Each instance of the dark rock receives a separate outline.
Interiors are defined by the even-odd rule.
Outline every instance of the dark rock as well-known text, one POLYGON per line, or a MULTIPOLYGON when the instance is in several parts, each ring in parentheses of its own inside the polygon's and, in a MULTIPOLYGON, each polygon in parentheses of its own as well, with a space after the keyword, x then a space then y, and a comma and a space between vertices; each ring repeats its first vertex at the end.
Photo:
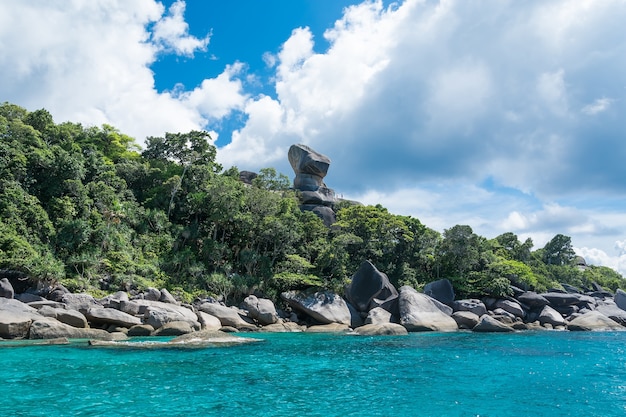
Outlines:
POLYGON ((581 289, 578 288, 569 284, 564 283, 560 283, 560 284, 567 293, 575 294, 579 294, 582 293, 581 289))
POLYGON ((195 330, 190 326, 188 322, 184 321, 173 321, 165 324, 154 332, 154 336, 178 336, 190 333, 195 330))
POLYGON ((36 294, 30 293, 26 292, 28 293, 15 294, 14 298, 24 303, 28 303, 46 301, 46 299, 36 294))
POLYGON ((453 331, 458 329, 457 323, 450 315, 443 312, 440 307, 438 302, 426 294, 419 293, 414 289, 408 286, 404 286, 400 288, 399 301, 399 311, 400 323, 409 331, 453 331))
POLYGON ((540 308, 544 306, 549 304, 549 301, 544 297, 536 293, 537 292, 527 291, 517 297, 518 301, 532 308, 540 308))
POLYGON ((334 190, 330 189, 326 187, 320 187, 315 191, 301 191, 299 195, 301 203, 304 205, 326 206, 331 207, 336 203, 337 199, 334 190))
POLYGON ((544 298, 548 300, 551 306, 555 308, 564 306, 568 306, 573 305, 578 303, 580 298, 577 294, 564 293, 554 292, 549 292, 541 294, 544 298))
POLYGON ((306 211, 310 211, 317 215, 323 222, 327 227, 329 227, 336 222, 336 215, 334 211, 329 207, 323 206, 313 205, 307 204, 309 205, 300 205, 301 210, 306 211))
POLYGON ((129 328, 127 334, 128 336, 135 337, 149 336, 155 331, 154 327, 148 324, 138 324, 140 325, 135 325, 129 328))
POLYGON ((3 278, 1 279, 0 280, 0 297, 9 299, 13 299, 15 294, 14 288, 10 282, 7 278, 3 278))
POLYGON ((47 296, 47 299, 54 301, 60 302, 64 302, 62 300, 64 295, 72 293, 69 290, 62 285, 58 284, 60 285, 58 285, 51 289, 47 296))
POLYGON ((423 292, 427 295, 437 300, 446 305, 451 305, 454 300, 455 295, 453 287, 451 283, 448 279, 441 279, 436 281, 431 282, 425 285, 423 292))
POLYGON ((258 175, 257 173, 249 171, 240 171, 239 176, 240 181, 246 184, 251 185, 252 185, 253 181, 258 175))
POLYGON ((360 312, 367 312, 373 308, 380 307, 392 313, 397 313, 397 305, 398 293, 396 289, 390 282, 387 275, 376 268, 371 262, 366 260, 362 262, 358 270, 352 277, 350 285, 346 288, 345 292, 346 300, 350 303, 360 312))
POLYGON ((296 176, 294 180, 294 188, 304 191, 316 191, 319 187, 324 186, 323 179, 326 175, 331 162, 328 157, 317 152, 305 145, 297 144, 290 147, 288 154, 288 158, 296 176))
POLYGON ((161 297, 161 293, 158 289, 150 287, 143 294, 143 299, 151 301, 159 301, 161 297))
POLYGON ((352 320, 352 316, 349 308, 346 302, 338 295, 329 291, 321 291, 310 290, 302 292, 296 291, 289 291, 281 293, 281 298, 288 303, 291 307, 304 313, 323 324, 336 323, 350 325, 352 320))
POLYGON ((625 292, 621 289, 617 289, 617 290, 614 296, 614 301, 619 308, 626 311, 626 292, 625 292))
POLYGON ((480 317, 488 312, 485 305, 481 300, 475 299, 465 299, 463 300, 457 300, 453 302, 452 306, 454 312, 461 311, 468 311, 473 313, 480 317))
POLYGON ((521 305, 516 301, 505 299, 501 299, 503 300, 498 300, 495 304, 496 309, 500 308, 516 317, 522 318, 526 315, 521 305))

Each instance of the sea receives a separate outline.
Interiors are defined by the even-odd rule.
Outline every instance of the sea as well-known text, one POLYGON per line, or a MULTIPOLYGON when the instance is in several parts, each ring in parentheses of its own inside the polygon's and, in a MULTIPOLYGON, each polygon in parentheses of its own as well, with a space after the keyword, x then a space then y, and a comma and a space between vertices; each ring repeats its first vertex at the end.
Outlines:
POLYGON ((450 333, 413 333, 406 336, 383 336, 369 337, 332 334, 284 333, 244 334, 262 340, 258 343, 226 347, 158 349, 94 347, 81 340, 57 346, 19 346, 4 341, 0 346, 0 416, 396 416, 626 416, 626 332, 590 332, 534 331, 508 334, 450 333))

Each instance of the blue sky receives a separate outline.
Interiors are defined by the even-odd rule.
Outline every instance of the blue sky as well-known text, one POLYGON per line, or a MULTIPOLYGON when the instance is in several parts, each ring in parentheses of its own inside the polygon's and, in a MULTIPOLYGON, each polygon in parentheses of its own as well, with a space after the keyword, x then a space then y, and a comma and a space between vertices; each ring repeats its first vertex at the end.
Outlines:
POLYGON ((623 0, 588 1, 582 0, 510 1, 406 0, 397 2, 330 0, 219 1, 199 0, 157 2, 153 0, 68 2, 60 0, 33 0, 26 2, 0 1, 0 98, 33 110, 46 107, 58 122, 69 120, 89 125, 112 124, 141 142, 148 136, 205 128, 213 135, 221 164, 254 171, 270 165, 293 178, 286 156, 291 143, 305 143, 333 159, 325 182, 340 194, 370 204, 380 203, 395 213, 411 215, 438 231, 464 223, 488 239, 510 230, 523 239, 530 236, 538 249, 558 232, 571 236, 577 251, 593 264, 611 266, 626 275, 626 123, 626 35, 626 4, 623 0))

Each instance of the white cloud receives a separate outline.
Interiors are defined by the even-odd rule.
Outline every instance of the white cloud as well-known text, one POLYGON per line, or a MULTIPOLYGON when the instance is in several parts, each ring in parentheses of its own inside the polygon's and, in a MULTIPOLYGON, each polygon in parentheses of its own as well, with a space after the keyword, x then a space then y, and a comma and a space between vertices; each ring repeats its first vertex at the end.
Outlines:
POLYGON ((211 35, 208 35, 202 39, 189 35, 189 26, 184 19, 184 15, 186 4, 183 0, 178 0, 169 7, 169 15, 157 21, 152 32, 152 41, 166 51, 171 50, 180 55, 193 56, 196 50, 206 50, 211 35))
POLYGON ((593 102, 583 107, 581 111, 585 114, 591 116, 605 111, 609 109, 613 100, 608 98, 604 97, 603 98, 597 99, 593 102))

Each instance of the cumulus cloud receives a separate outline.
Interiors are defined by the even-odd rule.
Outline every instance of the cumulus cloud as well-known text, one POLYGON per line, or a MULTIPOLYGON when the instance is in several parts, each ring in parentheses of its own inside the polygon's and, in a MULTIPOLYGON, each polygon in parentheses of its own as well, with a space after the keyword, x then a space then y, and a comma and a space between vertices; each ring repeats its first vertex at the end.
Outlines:
POLYGON ((166 131, 175 132, 205 128, 208 122, 217 120, 242 106, 246 98, 238 78, 241 67, 236 64, 228 67, 215 79, 206 80, 192 91, 174 91, 158 93, 154 85, 154 76, 150 68, 160 54, 167 53, 190 55, 207 47, 209 37, 198 39, 190 35, 183 19, 185 3, 178 1, 166 12, 160 3, 151 0, 121 1, 83 2, 44 1, 0 3, 0 42, 3 52, 0 56, 0 84, 1 98, 32 110, 44 107, 49 110, 57 122, 69 121, 92 125, 111 124, 142 142, 146 136, 162 136, 166 131), (154 30, 151 35, 149 29, 153 24, 154 30))
POLYGON ((192 56, 196 50, 206 50, 210 37, 209 35, 202 39, 189 35, 189 26, 184 19, 184 15, 186 4, 183 0, 178 0, 170 6, 168 15, 157 21, 154 26, 152 34, 152 39, 154 43, 166 51, 171 50, 180 55, 192 56))

